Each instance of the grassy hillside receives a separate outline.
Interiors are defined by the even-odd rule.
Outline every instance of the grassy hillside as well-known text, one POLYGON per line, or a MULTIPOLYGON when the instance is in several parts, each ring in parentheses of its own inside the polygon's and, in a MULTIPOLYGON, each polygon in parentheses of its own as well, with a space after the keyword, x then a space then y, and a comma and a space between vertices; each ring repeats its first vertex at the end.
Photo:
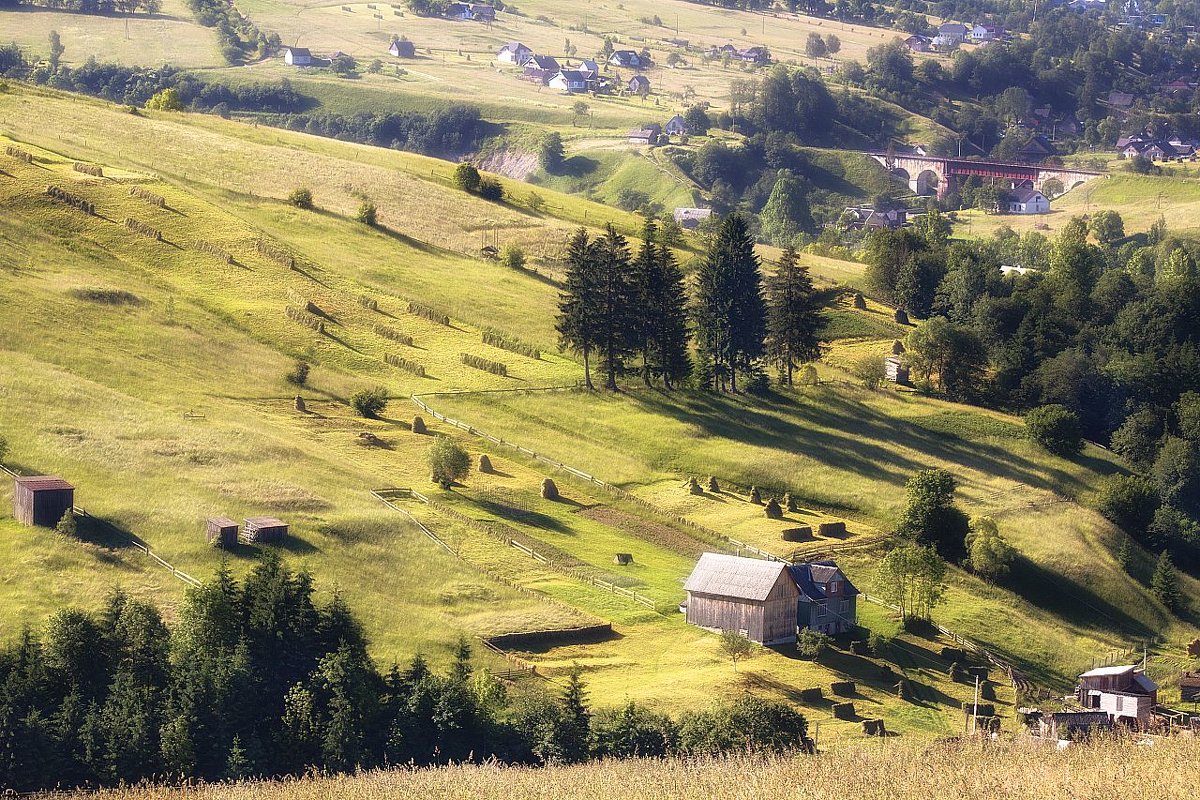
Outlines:
POLYGON ((612 762, 540 769, 505 768, 492 765, 378 772, 349 777, 307 779, 280 784, 260 783, 212 786, 182 791, 140 788, 120 790, 103 796, 118 800, 153 800, 182 797, 204 800, 304 800, 334 796, 347 799, 405 800, 428 797, 528 800, 550 796, 572 800, 599 796, 630 799, 669 797, 681 800, 737 800, 748 797, 792 796, 838 800, 893 798, 897 800, 980 800, 1019 796, 1035 800, 1054 800, 1058 798, 1118 796, 1143 791, 1148 776, 1153 776, 1155 797, 1181 798, 1190 796, 1199 776, 1191 739, 1155 740, 1151 746, 1132 741, 1104 740, 1059 751, 1034 741, 991 743, 967 741, 924 747, 901 741, 807 757, 757 759, 746 757, 719 760, 612 762))

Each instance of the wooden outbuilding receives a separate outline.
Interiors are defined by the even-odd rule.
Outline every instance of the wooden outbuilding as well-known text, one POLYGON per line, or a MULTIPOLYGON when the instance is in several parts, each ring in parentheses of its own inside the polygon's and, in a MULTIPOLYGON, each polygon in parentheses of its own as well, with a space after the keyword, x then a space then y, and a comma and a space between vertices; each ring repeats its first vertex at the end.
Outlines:
POLYGON ((284 540, 288 533, 288 524, 276 518, 264 516, 245 518, 240 540, 249 544, 274 543, 284 540))
POLYGON ((73 508, 74 486, 55 476, 19 476, 15 479, 14 494, 14 517, 23 524, 47 527, 55 527, 65 513, 73 508))
POLYGON ((1106 712, 1114 723, 1128 724, 1143 730, 1148 726, 1157 703, 1158 685, 1135 665, 1120 665, 1097 668, 1081 674, 1076 693, 1077 700, 1087 709, 1106 712))
POLYGON ((686 582, 686 622, 703 627, 724 631, 730 629, 760 644, 776 644, 796 641, 797 635, 797 603, 801 592, 789 574, 786 563, 712 553, 704 553, 686 582))
POLYGON ((209 518, 207 522, 207 541, 212 545, 227 549, 234 547, 238 540, 239 527, 235 521, 227 517, 222 516, 209 518))
POLYGON ((892 356, 885 357, 885 367, 887 380, 900 385, 907 385, 909 382, 909 369, 898 356, 892 356))

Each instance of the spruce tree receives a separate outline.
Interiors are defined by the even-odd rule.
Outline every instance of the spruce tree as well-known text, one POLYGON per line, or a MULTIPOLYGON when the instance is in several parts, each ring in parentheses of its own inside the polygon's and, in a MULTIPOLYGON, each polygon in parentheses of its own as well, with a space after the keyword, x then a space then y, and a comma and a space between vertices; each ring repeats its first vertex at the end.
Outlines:
POLYGON ((587 706, 587 698, 579 666, 574 664, 569 673, 567 685, 560 702, 561 714, 557 739, 559 752, 564 761, 571 763, 587 760, 589 753, 590 725, 590 713, 587 706))
POLYGON ((784 250, 776 273, 766 281, 768 317, 768 355, 779 367, 784 383, 790 387, 793 383, 793 371, 796 364, 816 360, 821 356, 820 330, 823 323, 820 313, 820 304, 806 266, 798 264, 794 248, 789 247, 784 250))
POLYGON ((592 250, 587 231, 581 227, 572 238, 568 246, 567 257, 567 272, 564 284, 564 289, 559 298, 559 313, 556 323, 556 329, 559 334, 559 346, 561 350, 571 349, 577 352, 582 356, 585 373, 585 385, 589 390, 594 389, 590 368, 590 357, 597 344, 597 335, 594 314, 596 299, 596 289, 592 266, 592 250))
POLYGON ((633 316, 634 289, 630 268, 630 261, 626 239, 609 223, 605 236, 591 244, 592 256, 591 260, 595 283, 595 297, 592 310, 596 327, 596 341, 605 374, 605 387, 610 390, 617 390, 617 376, 623 372, 625 359, 629 354, 634 343, 633 316))
POLYGON ((647 221, 642 245, 633 264, 634 298, 631 315, 637 350, 641 353, 643 379, 648 386, 654 377, 661 377, 667 390, 691 373, 691 363, 688 355, 687 300, 683 274, 668 246, 657 247, 654 243, 658 237, 655 222, 647 221))
POLYGON ((650 386, 656 360, 655 319, 657 297, 660 293, 661 279, 658 250, 655 246, 656 227, 653 220, 647 220, 644 227, 642 244, 632 264, 633 303, 631 309, 632 324, 631 329, 634 347, 642 356, 642 378, 646 386, 650 386))
POLYGON ((745 218, 738 214, 732 214, 725 219, 697 273, 697 297, 695 313, 700 346, 712 359, 717 383, 723 389, 728 376, 730 391, 737 393, 737 372, 748 374, 763 352, 766 329, 766 308, 763 298, 759 261, 745 218))
POLYGON ((1180 607, 1182 598, 1178 585, 1178 577, 1168 552, 1164 551, 1158 558, 1151 580, 1151 591, 1160 602, 1171 611, 1178 611, 1180 607))

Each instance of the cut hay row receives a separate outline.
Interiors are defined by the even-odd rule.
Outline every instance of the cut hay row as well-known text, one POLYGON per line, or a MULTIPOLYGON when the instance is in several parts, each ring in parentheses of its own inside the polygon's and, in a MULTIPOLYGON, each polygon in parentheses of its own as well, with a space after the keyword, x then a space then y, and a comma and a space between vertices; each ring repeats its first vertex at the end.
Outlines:
POLYGON ((268 242, 260 239, 256 243, 256 248, 257 252, 269 259, 290 269, 295 269, 296 265, 295 258, 291 254, 280 248, 275 246, 268 242))
POLYGON ((366 295, 360 295, 358 298, 359 305, 371 311, 378 311, 379 308, 377 300, 366 295))
POLYGON ((292 304, 302 307, 308 313, 319 316, 324 314, 322 309, 306 297, 290 287, 286 290, 288 298, 292 304))
POLYGON ((425 377, 426 375, 424 366, 413 360, 408 359, 392 354, 385 354, 384 361, 390 365, 406 371, 419 377, 425 377))
POLYGON ((466 353, 460 353, 461 362, 466 365, 489 373, 501 376, 507 376, 507 368, 505 364, 499 362, 495 362, 481 357, 466 353))
POLYGON ((532 358, 536 360, 540 359, 541 354, 537 348, 492 330, 483 330, 482 335, 482 340, 485 344, 532 358))
POLYGON ((285 312, 289 319, 291 319, 321 334, 325 332, 323 320, 305 310, 290 305, 285 307, 285 312))
POLYGON ((413 346, 414 341, 411 336, 384 325, 375 325, 373 329, 376 334, 384 338, 409 346, 413 346))
POLYGON ((55 199, 91 215, 96 213, 94 203, 50 184, 46 189, 46 194, 55 199))
POLYGON ((410 301, 408 305, 408 311, 409 313, 446 326, 450 326, 450 319, 448 315, 441 313, 430 307, 416 302, 410 301))
POLYGON ((162 241, 163 238, 160 230, 133 218, 127 217, 124 222, 124 226, 129 230, 157 241, 162 241))
POLYGON ((232 256, 226 251, 212 243, 202 240, 198 240, 193 243, 193 249, 215 256, 223 262, 228 264, 233 262, 232 256))
POLYGON ((79 162, 74 162, 73 165, 74 170, 81 173, 97 177, 103 177, 103 170, 100 165, 90 164, 79 162))
POLYGON ((27 164, 32 164, 33 160, 32 154, 17 147, 10 145, 7 146, 5 151, 8 156, 15 158, 27 164))
POLYGON ((166 198, 142 188, 134 186, 129 188, 129 195, 142 200, 153 206, 160 208, 166 208, 166 198))

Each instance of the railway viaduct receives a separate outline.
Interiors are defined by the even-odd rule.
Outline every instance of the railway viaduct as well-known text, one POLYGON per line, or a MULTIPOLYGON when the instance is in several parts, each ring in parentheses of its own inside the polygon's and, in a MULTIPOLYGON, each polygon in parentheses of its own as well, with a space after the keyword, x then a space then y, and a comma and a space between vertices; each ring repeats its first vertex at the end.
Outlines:
POLYGON ((959 181, 970 176, 985 178, 1010 180, 1014 182, 1030 181, 1035 188, 1046 194, 1046 185, 1055 180, 1062 189, 1055 194, 1061 194, 1098 177, 1104 177, 1106 173, 1081 170, 1064 167, 980 161, 929 156, 905 155, 872 152, 866 154, 880 163, 893 175, 907 182, 914 193, 921 196, 935 195, 940 199, 955 188, 959 181))

